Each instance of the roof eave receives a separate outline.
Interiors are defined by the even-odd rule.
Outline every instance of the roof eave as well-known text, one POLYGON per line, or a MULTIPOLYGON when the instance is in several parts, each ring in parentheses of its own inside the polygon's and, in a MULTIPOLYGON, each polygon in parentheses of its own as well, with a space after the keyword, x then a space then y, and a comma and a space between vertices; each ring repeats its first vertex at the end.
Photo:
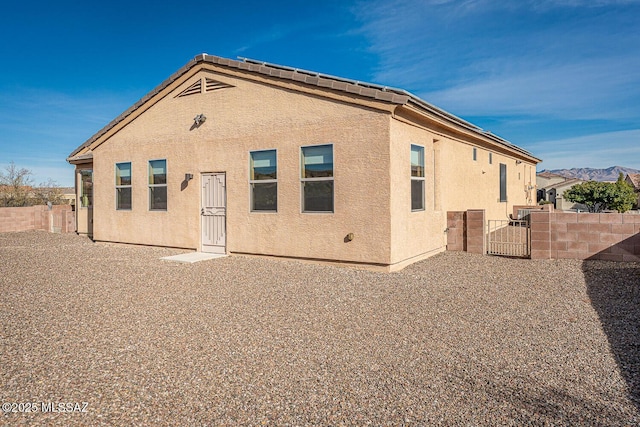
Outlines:
POLYGON ((406 106, 415 110, 426 113, 427 117, 433 116, 451 126, 458 128, 475 135, 475 137, 493 144, 497 144, 503 148, 523 158, 536 164, 542 162, 542 160, 534 156, 529 152, 496 135, 477 126, 439 108, 413 95, 412 94, 410 99, 406 106))
POLYGON ((79 164, 88 163, 93 161, 93 152, 89 151, 89 152, 84 154, 78 155, 72 155, 70 156, 66 159, 68 163, 76 165, 79 164))
POLYGON ((288 81, 332 91, 345 93, 350 96, 368 99, 388 105, 409 106, 435 116, 449 125, 463 129, 476 135, 482 139, 491 141, 500 145, 512 152, 517 153, 535 163, 540 163, 541 159, 536 158, 527 151, 505 140, 431 104, 404 90, 375 84, 362 82, 320 73, 243 58, 239 61, 215 56, 203 53, 196 56, 186 64, 95 134, 72 152, 67 160, 71 163, 79 158, 78 153, 90 148, 93 144, 115 127, 126 119, 170 85, 198 64, 207 63, 288 81))
POLYGON ((111 129, 126 118, 135 111, 181 76, 186 73, 197 64, 203 60, 198 58, 203 55, 201 55, 197 56, 182 67, 145 95, 130 107, 93 135, 70 154, 67 160, 68 162, 84 149, 88 147, 111 129))

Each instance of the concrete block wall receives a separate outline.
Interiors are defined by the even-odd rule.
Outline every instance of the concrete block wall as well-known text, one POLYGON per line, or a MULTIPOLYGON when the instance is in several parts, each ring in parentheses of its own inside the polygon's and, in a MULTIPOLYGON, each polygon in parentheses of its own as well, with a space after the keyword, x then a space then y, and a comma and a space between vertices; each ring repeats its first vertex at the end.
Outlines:
POLYGON ((0 208, 0 232, 10 232, 43 229, 43 224, 48 222, 46 206, 33 206, 31 207, 14 207, 0 208))
POLYGON ((447 240, 446 251, 465 251, 467 246, 466 241, 466 212, 462 211, 449 211, 447 214, 447 240))
POLYGON ((75 211, 69 209, 61 211, 62 217, 62 228, 61 232, 63 233, 76 232, 76 222, 75 211))
POLYGON ((531 212, 531 259, 559 259, 563 258, 580 259, 596 259, 618 261, 640 261, 640 215, 635 214, 555 212, 531 212))
POLYGON ((467 246, 466 250, 471 253, 486 254, 487 250, 486 244, 485 215, 485 210, 468 210, 466 214, 466 242, 467 246))
POLYGON ((486 254, 485 210, 470 210, 466 211, 451 211, 447 212, 447 251, 466 251, 472 253, 477 253, 486 254))
POLYGON ((517 216, 518 210, 525 209, 532 211, 553 211, 553 205, 551 204, 547 204, 543 205, 534 205, 536 206, 528 205, 514 205, 512 211, 512 216, 513 218, 517 218, 517 216))
POLYGON ((49 231, 54 232, 59 232, 64 233, 76 231, 75 222, 75 213, 69 205, 54 205, 49 213, 49 231))
POLYGON ((53 225, 56 225, 55 232, 71 232, 75 231, 75 213, 70 205, 54 205, 50 211, 47 206, 39 205, 40 206, 20 207, 0 208, 0 232, 14 232, 36 230, 54 231, 53 225))

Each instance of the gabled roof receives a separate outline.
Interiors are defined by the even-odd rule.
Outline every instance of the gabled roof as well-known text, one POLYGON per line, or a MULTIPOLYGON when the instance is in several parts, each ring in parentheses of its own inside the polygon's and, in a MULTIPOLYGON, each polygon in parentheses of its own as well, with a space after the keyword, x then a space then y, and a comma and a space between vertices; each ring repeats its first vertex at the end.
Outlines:
POLYGON ((197 56, 95 134, 72 152, 67 160, 74 163, 91 158, 92 154, 90 150, 85 149, 107 132, 123 121, 168 86, 197 66, 211 64, 250 73, 321 88, 346 94, 374 100, 385 103, 411 107, 435 117, 451 125, 460 128, 536 162, 541 161, 527 151, 496 135, 439 108, 425 101, 405 90, 343 78, 311 71, 244 58, 235 60, 209 55, 204 53, 197 56))
POLYGON ((567 178, 562 175, 559 175, 559 174, 548 171, 542 171, 544 172, 537 173, 537 176, 548 179, 551 178, 562 178, 566 179, 567 178))
POLYGON ((543 186, 540 186, 539 189, 543 189, 548 191, 554 189, 558 190, 561 189, 585 182, 583 179, 575 178, 569 178, 556 174, 549 172, 543 172, 537 174, 538 177, 551 178, 561 178, 564 180, 557 182, 553 182, 543 186))
POLYGON ((560 188, 571 187, 571 186, 585 182, 584 180, 577 178, 571 178, 564 181, 550 185, 546 188, 556 188, 556 189, 560 188))
POLYGON ((640 173, 635 173, 637 174, 627 174, 627 177, 633 186, 635 190, 640 190, 640 173))

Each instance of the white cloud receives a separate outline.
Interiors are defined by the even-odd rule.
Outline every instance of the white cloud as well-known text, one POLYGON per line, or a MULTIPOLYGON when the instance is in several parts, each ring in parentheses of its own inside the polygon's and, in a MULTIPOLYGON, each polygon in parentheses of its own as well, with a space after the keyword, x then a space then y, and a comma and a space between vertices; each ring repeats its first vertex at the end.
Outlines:
POLYGON ((235 53, 240 54, 253 49, 260 46, 278 41, 283 39, 290 35, 294 30, 294 28, 290 28, 286 29, 281 27, 274 27, 267 31, 259 34, 254 37, 250 40, 244 45, 236 49, 235 53))
POLYGON ((372 81, 407 89, 456 114, 474 116, 501 115, 527 115, 568 119, 628 120, 637 118, 640 110, 640 43, 635 21, 622 10, 617 9, 571 15, 552 11, 559 8, 580 8, 587 11, 594 7, 640 4, 640 0, 614 1, 559 0, 512 2, 496 2, 485 0, 452 1, 442 0, 418 1, 394 0, 369 3, 359 13, 362 23, 361 31, 370 41, 372 51, 381 59, 372 81))
POLYGON ((639 4, 640 0, 530 0, 526 2, 535 7, 536 6, 546 8, 566 7, 581 8, 586 8, 607 7, 620 5, 639 4))
POLYGON ((459 116, 471 117, 509 140, 514 133, 521 140, 538 142, 526 144, 526 149, 544 160, 542 168, 627 166, 640 169, 640 130, 622 131, 640 122, 640 34, 637 30, 640 0, 531 0, 500 2, 485 0, 452 1, 442 0, 383 0, 363 3, 357 13, 361 21, 361 33, 369 40, 371 52, 380 59, 371 81, 408 89, 428 101, 459 116), (584 135, 587 128, 601 133, 566 139, 567 134, 584 135))
POLYGON ((529 115, 567 119, 600 120, 617 120, 637 117, 640 97, 640 78, 636 70, 640 69, 640 56, 635 55, 614 60, 607 58, 587 59, 580 63, 564 64, 546 67, 524 63, 517 67, 505 64, 498 73, 489 77, 474 79, 451 88, 420 94, 426 99, 433 103, 455 111, 461 115, 485 116, 498 115, 529 115))
POLYGON ((629 130, 594 134, 571 138, 539 141, 534 143, 528 144, 527 148, 537 156, 543 159, 543 163, 539 165, 538 169, 551 169, 581 167, 606 168, 612 166, 619 166, 628 167, 640 170, 640 129, 629 130))

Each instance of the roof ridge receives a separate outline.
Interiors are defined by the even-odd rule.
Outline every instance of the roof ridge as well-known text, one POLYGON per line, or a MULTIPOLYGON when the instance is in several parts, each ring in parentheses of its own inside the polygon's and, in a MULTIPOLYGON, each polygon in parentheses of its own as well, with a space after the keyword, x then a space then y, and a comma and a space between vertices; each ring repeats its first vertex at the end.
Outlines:
POLYGON ((237 60, 202 53, 197 55, 169 77, 91 137, 69 155, 68 159, 73 158, 79 152, 91 144, 165 88, 196 65, 202 63, 210 63, 287 80, 374 99, 378 101, 401 105, 414 104, 419 108, 451 123, 459 126, 493 141, 523 155, 539 160, 526 150, 502 138, 432 104, 403 89, 336 76, 289 66, 281 65, 239 56, 237 60))
POLYGON ((258 64, 269 67, 281 69, 315 76, 344 82, 362 86, 370 87, 385 91, 391 91, 403 94, 406 94, 406 91, 402 89, 384 85, 347 78, 300 68, 277 64, 245 57, 236 57, 243 62, 258 64))
MULTIPOLYGON (((534 157, 530 152, 518 146, 495 134, 442 109, 422 99, 416 95, 406 90, 398 88, 341 77, 309 70, 272 63, 265 61, 238 56, 238 60, 229 59, 213 55, 208 55, 204 53, 195 57, 200 57, 202 61, 210 60, 215 63, 242 68, 238 64, 242 63, 254 65, 261 67, 270 68, 304 74, 319 78, 323 78, 337 81, 391 93, 408 98, 404 103, 410 100, 415 103, 433 113, 445 119, 453 122, 509 148, 527 156, 534 157)), ((248 71, 262 71, 249 69, 248 71)), ((278 77, 284 78, 280 74, 278 77)), ((264 74, 273 75, 265 72, 264 74)))

